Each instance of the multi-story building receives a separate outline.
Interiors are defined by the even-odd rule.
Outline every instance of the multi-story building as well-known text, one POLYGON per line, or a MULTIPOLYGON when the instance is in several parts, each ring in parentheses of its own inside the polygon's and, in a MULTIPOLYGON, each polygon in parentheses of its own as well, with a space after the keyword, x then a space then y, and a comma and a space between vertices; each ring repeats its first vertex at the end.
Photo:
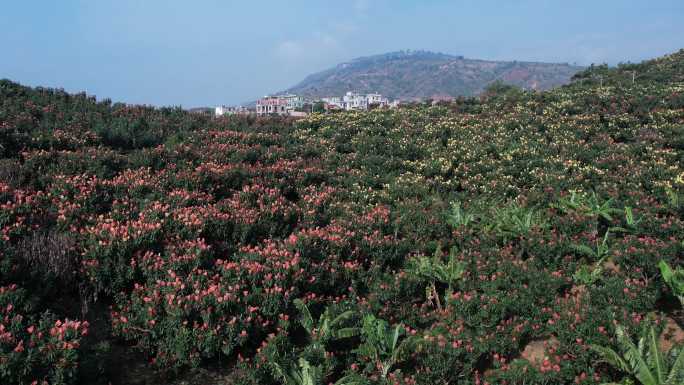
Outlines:
POLYGON ((306 101, 304 97, 292 94, 287 94, 283 95, 267 96, 257 101, 256 111, 259 116, 275 114, 282 115, 292 115, 293 112, 303 112, 306 105, 306 101))
POLYGON ((373 93, 366 95, 368 105, 376 105, 380 107, 381 107, 385 106, 389 104, 389 100, 387 98, 383 98, 381 94, 373 93))
POLYGON ((367 100, 363 94, 352 92, 347 92, 342 98, 342 107, 346 110, 363 110, 367 109, 368 105, 367 100))
POLYGON ((277 96, 267 96, 257 101, 256 108, 256 112, 258 116, 273 115, 288 115, 288 110, 287 108, 288 104, 288 100, 284 98, 277 96))
POLYGON ((302 110, 305 104, 305 99, 301 96, 296 95, 292 94, 287 94, 283 95, 279 95, 275 97, 283 99, 287 102, 286 109, 290 111, 302 110))
POLYGON ((371 105, 380 106, 385 106, 388 104, 388 100, 381 95, 376 93, 367 94, 363 94, 352 92, 347 92, 342 98, 341 107, 346 110, 367 110, 371 105))

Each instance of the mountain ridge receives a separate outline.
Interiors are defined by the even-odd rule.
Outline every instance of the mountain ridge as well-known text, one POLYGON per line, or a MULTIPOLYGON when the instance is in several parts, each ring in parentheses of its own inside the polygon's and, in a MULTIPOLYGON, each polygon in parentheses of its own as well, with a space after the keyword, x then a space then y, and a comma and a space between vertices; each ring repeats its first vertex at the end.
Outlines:
POLYGON ((305 77, 302 81, 284 91, 310 97, 322 97, 340 95, 347 91, 368 92, 377 92, 393 99, 404 99, 427 98, 438 96, 471 96, 479 94, 492 82, 500 80, 506 83, 530 89, 544 90, 569 83, 573 75, 586 68, 565 63, 549 63, 529 61, 500 61, 464 58, 465 56, 420 50, 409 50, 359 57, 305 77))

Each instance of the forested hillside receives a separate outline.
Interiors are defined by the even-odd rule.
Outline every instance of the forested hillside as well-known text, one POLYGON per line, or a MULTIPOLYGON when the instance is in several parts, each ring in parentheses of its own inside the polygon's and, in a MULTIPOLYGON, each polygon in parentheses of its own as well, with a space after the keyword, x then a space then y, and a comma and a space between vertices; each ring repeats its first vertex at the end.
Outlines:
POLYGON ((33 89, 4 80, 0 86, 0 384, 96 383, 363 384, 588 384, 624 381, 646 384, 681 384, 684 379, 684 111, 683 56, 681 52, 661 59, 617 68, 590 68, 568 86, 540 93, 502 87, 477 98, 461 98, 449 104, 310 116, 299 121, 271 118, 211 118, 174 109, 123 105, 49 89, 33 89), (635 82, 624 73, 636 70, 635 82))

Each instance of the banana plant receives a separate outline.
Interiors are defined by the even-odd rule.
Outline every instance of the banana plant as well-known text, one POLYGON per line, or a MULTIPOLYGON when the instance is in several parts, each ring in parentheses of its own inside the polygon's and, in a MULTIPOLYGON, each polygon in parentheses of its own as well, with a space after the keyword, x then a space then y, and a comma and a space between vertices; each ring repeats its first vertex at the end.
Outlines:
POLYGON ((668 286, 671 290, 673 294, 677 297, 681 304, 684 308, 684 269, 678 267, 673 270, 668 263, 661 259, 658 265, 662 275, 663 279, 668 286))
MULTIPOLYGON (((595 228, 598 233, 600 221, 605 221, 605 225, 613 222, 613 215, 621 214, 623 211, 613 207, 613 197, 603 201, 594 191, 590 194, 579 193, 575 191, 571 191, 569 197, 564 197, 560 198, 559 203, 553 206, 564 212, 575 212, 583 216, 590 218, 595 219, 595 228)), ((611 228, 617 231, 618 228, 611 228)))
POLYGON ((602 201, 594 191, 589 195, 579 193, 575 191, 571 191, 569 197, 561 197, 559 203, 554 206, 566 212, 574 211, 590 217, 600 217, 612 223, 613 218, 612 215, 622 213, 622 211, 613 207, 613 198, 602 201))
POLYGON ((447 223, 456 228, 460 228, 462 227, 467 228, 474 224, 476 220, 475 214, 465 211, 462 207, 460 201, 452 202, 450 211, 447 218, 447 223))
POLYGON ((576 283, 586 285, 592 285, 598 281, 601 277, 604 270, 603 265, 604 259, 600 259, 593 267, 588 265, 584 265, 579 268, 573 275, 573 279, 576 283))
POLYGON ((597 238, 596 243, 594 248, 581 244, 572 244, 571 248, 578 253, 591 258, 591 260, 603 262, 610 254, 610 246, 608 242, 610 236, 611 228, 604 234, 604 237, 599 241, 597 238))
POLYGON ((608 241, 610 236, 611 231, 617 231, 617 228, 610 228, 604 235, 604 236, 599 242, 598 238, 594 249, 586 245, 576 244, 572 244, 571 247, 574 251, 587 257, 592 261, 594 261, 592 265, 583 265, 577 270, 573 276, 575 282, 587 285, 594 284, 602 276, 604 269, 604 263, 610 256, 610 245, 608 241))
POLYGON ((287 370, 277 363, 273 363, 271 364, 278 377, 282 380, 284 385, 321 385, 324 379, 323 367, 311 365, 305 358, 299 358, 298 366, 292 367, 287 370))
POLYGON ((613 221, 612 215, 616 214, 620 214, 623 212, 616 208, 612 207, 613 203, 613 197, 601 202, 601 200, 595 192, 593 192, 587 200, 587 215, 602 218, 609 222, 613 221))
POLYGON ((668 205, 673 209, 678 210, 680 207, 681 202, 680 201, 680 196, 678 192, 672 189, 667 188, 669 189, 666 190, 666 194, 668 201, 668 205))
POLYGON ((592 345, 591 349, 600 355, 604 361, 627 375, 637 380, 643 385, 680 385, 684 383, 684 349, 673 348, 667 355, 662 353, 658 340, 658 336, 652 323, 648 327, 644 328, 641 335, 636 344, 630 338, 623 327, 618 325, 616 330, 617 340, 620 350, 619 352, 607 347, 592 345))
POLYGON ((543 229, 549 226, 541 212, 533 208, 522 206, 515 201, 501 208, 497 207, 493 209, 491 219, 484 227, 484 231, 492 231, 506 242, 512 239, 527 235, 535 228, 543 229))
MULTIPOLYGON (((277 377, 281 379, 284 385, 325 385, 329 384, 325 380, 326 375, 321 365, 312 365, 307 359, 299 357, 298 365, 287 369, 276 363, 270 363, 277 377)), ((366 383, 363 378, 357 375, 351 375, 340 378, 333 385, 362 385, 366 383)))
POLYGON ((404 329, 403 325, 399 324, 392 327, 384 320, 376 318, 374 315, 370 314, 364 317, 362 330, 363 342, 356 351, 360 356, 368 358, 375 363, 383 379, 386 379, 392 368, 403 359, 408 350, 416 345, 416 338, 410 337, 401 339, 404 329))
POLYGON ((331 340, 338 339, 349 338, 360 334, 360 329, 356 327, 345 327, 345 323, 354 318, 356 314, 350 310, 334 315, 327 307, 317 320, 314 319, 307 305, 300 299, 295 299, 294 303, 300 314, 299 320, 314 348, 323 349, 325 344, 331 340))
POLYGON ((446 263, 442 261, 438 254, 440 249, 438 246, 435 253, 432 257, 421 256, 410 260, 408 265, 407 272, 411 275, 421 280, 427 281, 426 292, 426 296, 429 302, 435 301, 438 310, 442 311, 442 307, 439 294, 436 285, 437 283, 446 284, 445 298, 448 300, 453 292, 455 287, 462 278, 466 270, 466 264, 458 260, 456 256, 456 250, 452 248, 449 255, 449 259, 446 263))
POLYGON ((634 216, 632 208, 630 206, 626 206, 624 210, 625 210, 625 221, 627 225, 628 228, 633 229, 641 222, 641 218, 637 220, 634 216))

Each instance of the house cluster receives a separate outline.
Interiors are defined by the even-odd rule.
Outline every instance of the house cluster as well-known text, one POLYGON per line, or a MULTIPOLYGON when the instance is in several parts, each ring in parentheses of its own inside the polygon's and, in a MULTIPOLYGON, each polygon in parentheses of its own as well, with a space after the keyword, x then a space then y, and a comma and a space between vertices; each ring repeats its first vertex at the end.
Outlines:
POLYGON ((242 115, 255 114, 258 116, 268 116, 272 115, 287 116, 304 116, 314 111, 315 107, 321 108, 325 111, 344 110, 366 110, 381 107, 379 108, 396 107, 400 103, 397 101, 390 103, 388 99, 377 93, 364 94, 353 92, 347 92, 345 95, 315 99, 310 99, 293 94, 289 94, 266 96, 258 100, 254 109, 240 106, 219 106, 215 107, 215 116, 232 115, 242 115))

